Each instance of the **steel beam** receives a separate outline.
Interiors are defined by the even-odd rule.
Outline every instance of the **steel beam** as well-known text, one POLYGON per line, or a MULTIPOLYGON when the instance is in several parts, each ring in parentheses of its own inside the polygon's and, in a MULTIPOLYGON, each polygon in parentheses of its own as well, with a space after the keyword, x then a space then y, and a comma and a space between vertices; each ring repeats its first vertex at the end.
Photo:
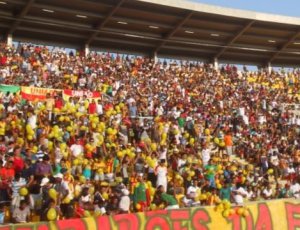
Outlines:
POLYGON ((163 41, 157 46, 154 52, 156 52, 157 53, 166 43, 184 24, 191 18, 194 12, 192 11, 190 11, 180 22, 176 24, 174 28, 164 37, 163 36, 163 41))
POLYGON ((297 37, 300 36, 300 30, 296 32, 287 40, 289 41, 287 41, 280 47, 279 48, 272 56, 267 62, 273 62, 273 60, 277 58, 280 54, 281 53, 293 42, 294 42, 297 37))
POLYGON ((121 6, 125 1, 126 0, 120 0, 116 6, 114 6, 103 20, 99 22, 95 29, 97 30, 90 35, 85 43, 85 45, 88 45, 96 38, 100 31, 111 18, 115 13, 121 6))
POLYGON ((228 48, 230 46, 239 38, 253 25, 255 21, 253 20, 249 22, 243 27, 243 29, 237 32, 230 41, 229 40, 225 46, 213 57, 215 58, 219 58, 228 48))
POLYGON ((20 19, 22 19, 28 12, 33 4, 34 4, 35 0, 28 0, 28 1, 25 6, 17 16, 16 14, 15 20, 8 31, 7 34, 13 34, 17 28, 20 23, 20 19))

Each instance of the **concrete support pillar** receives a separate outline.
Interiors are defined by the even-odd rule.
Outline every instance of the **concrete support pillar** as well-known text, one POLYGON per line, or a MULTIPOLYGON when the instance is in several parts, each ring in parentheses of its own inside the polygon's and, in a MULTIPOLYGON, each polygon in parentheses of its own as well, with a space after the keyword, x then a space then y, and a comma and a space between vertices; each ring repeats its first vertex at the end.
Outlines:
POLYGON ((155 65, 158 61, 157 52, 156 51, 154 52, 153 53, 151 58, 154 60, 155 65))
POLYGON ((218 70, 219 66, 218 65, 218 58, 214 58, 214 69, 217 70, 218 70))
POLYGON ((268 62, 268 67, 267 65, 268 71, 268 73, 271 74, 272 70, 271 62, 268 62))
POLYGON ((85 56, 88 56, 90 52, 90 49, 88 44, 85 44, 85 56))
POLYGON ((13 45, 12 34, 8 34, 7 39, 7 44, 8 46, 12 46, 13 45))

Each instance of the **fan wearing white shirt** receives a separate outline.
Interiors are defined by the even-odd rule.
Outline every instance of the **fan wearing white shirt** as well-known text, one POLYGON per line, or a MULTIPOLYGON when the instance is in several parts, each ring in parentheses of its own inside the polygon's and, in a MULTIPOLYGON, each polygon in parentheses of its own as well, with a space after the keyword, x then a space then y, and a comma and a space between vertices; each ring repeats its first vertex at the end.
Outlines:
MULTIPOLYGON (((79 155, 83 153, 83 147, 79 142, 81 141, 77 140, 77 142, 75 144, 71 145, 70 149, 71 153, 74 158, 78 157, 79 155)), ((72 173, 75 173, 77 171, 79 173, 83 172, 82 171, 82 169, 81 165, 73 165, 72 169, 72 173)))
POLYGON ((277 151, 273 151, 273 153, 271 157, 270 156, 270 161, 273 169, 274 171, 274 176, 276 181, 277 181, 277 177, 278 179, 280 169, 279 168, 279 160, 278 156, 277 151))
POLYGON ((189 201, 184 203, 188 204, 186 205, 193 206, 201 203, 198 202, 200 201, 195 201, 195 197, 196 198, 198 194, 200 194, 201 189, 200 188, 198 185, 198 180, 193 180, 190 186, 189 186, 187 190, 187 194, 184 200, 185 201, 189 201))
POLYGON ((208 163, 210 159, 211 151, 208 147, 207 149, 206 143, 203 147, 202 153, 201 154, 202 156, 203 166, 206 166, 208 163))
POLYGON ((123 189, 122 190, 122 196, 119 202, 119 208, 121 213, 129 213, 130 208, 130 204, 129 191, 125 188, 123 189))
POLYGON ((186 156, 187 158, 186 154, 184 154, 183 158, 179 158, 178 160, 178 164, 177 168, 179 169, 183 167, 186 163, 186 156))
POLYGON ((237 187, 237 189, 233 190, 233 196, 234 200, 237 205, 243 205, 244 203, 244 198, 248 197, 247 196, 247 192, 242 186, 238 184, 237 187))
POLYGON ((290 188, 290 190, 294 198, 299 199, 300 197, 300 184, 298 182, 294 181, 291 183, 293 183, 290 188))
POLYGON ((83 153, 83 147, 80 143, 80 140, 77 140, 76 143, 72 144, 70 148, 72 154, 75 158, 79 156, 79 155, 83 153))
POLYGON ((274 192, 272 188, 272 185, 269 183, 264 189, 262 192, 262 197, 263 195, 264 199, 269 200, 267 199, 271 199, 273 198, 273 194, 274 192))
POLYGON ((98 115, 102 115, 103 113, 103 107, 101 103, 101 100, 98 100, 98 103, 96 105, 96 110, 98 115))
POLYGON ((37 126, 37 116, 35 114, 31 113, 30 114, 28 120, 28 124, 30 125, 33 130, 35 130, 37 126))
POLYGON ((294 165, 290 163, 288 167, 286 169, 286 174, 287 178, 292 179, 294 176, 296 172, 293 166, 294 165))
POLYGON ((8 112, 13 112, 14 110, 18 110, 17 106, 15 105, 17 104, 15 104, 11 101, 8 106, 7 109, 8 112))

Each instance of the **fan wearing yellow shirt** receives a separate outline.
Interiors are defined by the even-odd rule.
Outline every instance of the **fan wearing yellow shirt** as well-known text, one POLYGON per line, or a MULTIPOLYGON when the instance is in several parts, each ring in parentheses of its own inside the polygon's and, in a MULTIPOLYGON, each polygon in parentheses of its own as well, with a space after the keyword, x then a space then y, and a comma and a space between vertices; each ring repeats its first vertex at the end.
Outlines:
POLYGON ((215 188, 213 188, 210 195, 209 196, 207 201, 207 205, 216 205, 220 200, 220 199, 217 193, 217 189, 215 188))
POLYGON ((71 79, 73 87, 74 89, 77 84, 78 80, 78 76, 76 75, 71 75, 71 79))
POLYGON ((45 100, 46 106, 46 108, 48 112, 49 117, 48 115, 48 118, 50 122, 52 118, 52 112, 54 107, 55 101, 53 97, 51 97, 50 93, 47 93, 46 98, 46 102, 45 100))
POLYGON ((0 136, 5 136, 6 124, 5 120, 3 119, 5 118, 1 118, 0 121, 0 136))
POLYGON ((93 169, 95 173, 94 176, 94 180, 96 181, 100 181, 98 180, 103 181, 104 179, 104 173, 106 166, 105 162, 101 156, 100 159, 95 159, 94 163, 93 164, 93 169))

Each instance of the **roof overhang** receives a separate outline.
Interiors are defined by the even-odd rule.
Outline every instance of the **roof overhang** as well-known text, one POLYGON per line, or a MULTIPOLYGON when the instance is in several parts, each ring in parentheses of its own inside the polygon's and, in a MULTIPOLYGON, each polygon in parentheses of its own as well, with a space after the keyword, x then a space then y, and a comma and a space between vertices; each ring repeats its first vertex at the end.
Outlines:
POLYGON ((92 49, 151 55, 155 53, 161 57, 200 59, 211 61, 216 57, 221 62, 241 63, 265 65, 269 62, 276 66, 298 66, 300 62, 300 18, 289 17, 221 7, 178 0, 52 0, 2 0, 7 4, 0 4, 0 29, 3 34, 13 34, 14 40, 30 41, 40 43, 45 43, 77 48, 83 48, 87 43, 92 49))

